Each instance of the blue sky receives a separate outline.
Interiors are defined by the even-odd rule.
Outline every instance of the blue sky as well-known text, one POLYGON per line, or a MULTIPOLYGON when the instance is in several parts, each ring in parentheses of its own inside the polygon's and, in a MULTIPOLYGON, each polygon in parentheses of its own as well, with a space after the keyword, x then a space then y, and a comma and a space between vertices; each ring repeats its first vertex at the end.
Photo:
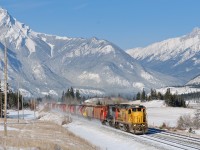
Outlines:
POLYGON ((0 0, 0 6, 8 10, 12 16, 21 22, 30 26, 34 31, 70 37, 77 37, 90 38, 95 36, 100 39, 105 39, 114 43, 123 49, 146 46, 151 43, 161 41, 173 37, 184 35, 192 31, 196 27, 200 27, 200 0, 0 0))

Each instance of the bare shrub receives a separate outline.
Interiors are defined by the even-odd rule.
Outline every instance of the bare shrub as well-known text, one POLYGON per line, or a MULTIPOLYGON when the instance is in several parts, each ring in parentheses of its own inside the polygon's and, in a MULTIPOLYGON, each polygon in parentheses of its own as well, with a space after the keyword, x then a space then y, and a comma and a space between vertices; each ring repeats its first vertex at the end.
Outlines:
POLYGON ((68 124, 69 122, 67 118, 66 117, 62 119, 62 121, 61 125, 68 124))
POLYGON ((190 115, 184 115, 183 117, 185 126, 187 127, 192 126, 192 119, 190 115))
POLYGON ((193 126, 197 129, 199 129, 200 127, 200 109, 197 109, 195 113, 195 115, 193 119, 193 126))
POLYGON ((180 116, 177 122, 177 128, 180 129, 184 129, 184 120, 182 116, 180 116))
POLYGON ((177 122, 177 128, 180 129, 185 129, 189 127, 193 126, 193 118, 189 115, 183 115, 185 116, 180 116, 177 122))
POLYGON ((161 127, 162 129, 167 127, 166 123, 164 121, 161 127))
POLYGON ((168 129, 169 130, 170 129, 169 124, 168 124, 164 122, 163 123, 159 128, 162 129, 168 129))

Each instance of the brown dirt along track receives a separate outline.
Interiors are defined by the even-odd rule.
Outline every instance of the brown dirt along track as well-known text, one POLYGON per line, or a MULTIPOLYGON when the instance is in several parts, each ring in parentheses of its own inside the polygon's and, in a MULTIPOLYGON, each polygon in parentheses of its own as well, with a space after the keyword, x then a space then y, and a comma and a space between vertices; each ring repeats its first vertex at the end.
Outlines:
MULTIPOLYGON (((99 149, 85 140, 78 137, 66 129, 61 126, 63 125, 58 125, 54 123, 46 121, 40 121, 38 120, 34 121, 20 120, 18 124, 17 119, 9 119, 7 120, 8 124, 7 136, 4 136, 4 131, 0 130, 0 149, 13 149, 13 148, 26 150, 95 150, 99 149), (9 127, 14 128, 14 130, 10 130, 9 127)), ((3 119, 0 120, 2 127, 3 125, 3 119)))

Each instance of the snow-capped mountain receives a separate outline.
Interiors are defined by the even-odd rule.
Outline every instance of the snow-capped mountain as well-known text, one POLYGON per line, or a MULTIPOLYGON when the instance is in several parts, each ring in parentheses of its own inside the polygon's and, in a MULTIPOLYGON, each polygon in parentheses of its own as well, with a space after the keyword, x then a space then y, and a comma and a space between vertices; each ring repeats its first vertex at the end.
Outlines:
POLYGON ((186 84, 186 85, 195 86, 200 86, 200 75, 199 75, 195 77, 186 84))
POLYGON ((192 32, 187 35, 162 41, 162 42, 155 43, 143 48, 136 48, 127 50, 127 53, 131 55, 134 58, 138 60, 141 64, 159 72, 177 77, 185 82, 186 82, 198 75, 200 71, 200 28, 195 28, 192 32))
MULTIPOLYGON (((117 46, 105 40, 100 40, 96 38, 87 39, 62 37, 34 32, 27 26, 19 22, 14 18, 4 9, 0 8, 0 55, 3 59, 4 45, 6 45, 8 52, 8 68, 9 84, 15 89, 17 88, 18 82, 21 89, 24 93, 30 92, 30 94, 37 95, 44 93, 48 93, 56 95, 61 93, 69 87, 71 86, 84 91, 97 91, 97 93, 104 93, 108 94, 115 93, 132 93, 137 92, 144 88, 148 89, 158 87, 169 85, 173 85, 177 81, 176 79, 151 70, 143 68, 142 66, 136 63, 134 59, 117 46)), ((3 74, 3 60, 1 60, 0 73, 3 74)))

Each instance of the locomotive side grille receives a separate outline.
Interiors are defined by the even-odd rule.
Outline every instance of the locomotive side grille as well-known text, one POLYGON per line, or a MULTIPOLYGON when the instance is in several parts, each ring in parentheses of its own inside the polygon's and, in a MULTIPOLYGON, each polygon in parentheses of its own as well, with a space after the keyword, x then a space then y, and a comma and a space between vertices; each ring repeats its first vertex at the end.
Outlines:
POLYGON ((132 116, 132 123, 143 123, 143 113, 137 112, 138 113, 134 113, 132 116))

